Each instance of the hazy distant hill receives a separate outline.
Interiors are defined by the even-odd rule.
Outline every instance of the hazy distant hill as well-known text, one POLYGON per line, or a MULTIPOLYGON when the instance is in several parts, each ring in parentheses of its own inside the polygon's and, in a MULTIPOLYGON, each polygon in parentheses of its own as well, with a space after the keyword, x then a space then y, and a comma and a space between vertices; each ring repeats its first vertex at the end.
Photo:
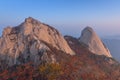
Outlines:
POLYGON ((119 61, 120 61, 120 39, 117 39, 115 36, 114 38, 116 39, 109 39, 111 38, 105 39, 103 39, 104 42, 109 49, 113 57, 119 61))

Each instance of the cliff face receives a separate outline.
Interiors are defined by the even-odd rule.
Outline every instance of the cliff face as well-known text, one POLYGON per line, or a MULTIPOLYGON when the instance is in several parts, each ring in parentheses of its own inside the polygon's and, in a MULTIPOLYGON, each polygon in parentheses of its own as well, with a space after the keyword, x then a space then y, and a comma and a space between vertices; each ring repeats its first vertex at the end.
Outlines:
MULTIPOLYGON (((4 62, 4 64, 11 66, 11 65, 16 64, 20 64, 24 63, 28 61, 33 61, 35 63, 39 64, 42 59, 48 61, 49 61, 48 58, 47 51, 50 51, 50 46, 49 48, 48 44, 55 48, 56 49, 62 51, 71 55, 74 55, 74 53, 68 45, 66 41, 60 33, 54 28, 46 24, 40 22, 30 17, 28 18, 26 18, 24 22, 18 26, 14 27, 8 27, 4 29, 2 36, 0 39, 0 51, 1 65, 2 63, 2 59, 4 62)), ((51 55, 51 60, 53 57, 53 55, 51 55)))
POLYGON ((104 55, 108 57, 112 57, 107 47, 106 47, 98 36, 92 28, 88 27, 87 27, 82 31, 81 36, 79 39, 79 41, 85 44, 92 53, 99 55, 104 55))

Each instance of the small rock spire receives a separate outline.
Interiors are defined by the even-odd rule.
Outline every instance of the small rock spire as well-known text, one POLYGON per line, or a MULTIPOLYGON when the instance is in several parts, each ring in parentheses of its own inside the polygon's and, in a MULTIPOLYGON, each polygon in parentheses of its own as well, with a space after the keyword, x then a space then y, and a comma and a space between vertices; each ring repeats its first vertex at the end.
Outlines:
POLYGON ((29 17, 25 19, 25 23, 29 23, 36 24, 40 24, 41 22, 31 17, 29 17))
POLYGON ((24 21, 29 23, 33 21, 33 18, 31 17, 29 17, 25 19, 26 20, 24 21))

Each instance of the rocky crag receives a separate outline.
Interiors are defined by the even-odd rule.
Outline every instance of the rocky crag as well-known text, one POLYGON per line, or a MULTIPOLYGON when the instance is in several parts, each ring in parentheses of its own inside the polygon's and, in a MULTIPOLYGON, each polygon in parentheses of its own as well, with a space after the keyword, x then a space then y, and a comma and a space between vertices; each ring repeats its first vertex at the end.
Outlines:
POLYGON ((46 24, 42 23, 39 21, 30 17, 28 18, 26 18, 24 22, 19 25, 15 27, 6 27, 3 32, 2 37, 0 39, 0 64, 3 64, 7 66, 11 66, 15 64, 20 64, 27 63, 25 62, 31 61, 38 65, 42 61, 48 61, 53 62, 55 61, 54 56, 52 54, 48 56, 47 51, 51 51, 50 47, 51 45, 54 48, 58 50, 62 51, 68 54, 73 55, 75 54, 68 45, 66 41, 62 35, 54 28, 46 24), (49 44, 50 46, 48 46, 49 44))
POLYGON ((83 30, 79 39, 80 42, 85 44, 86 46, 89 50, 90 51, 95 54, 100 55, 104 55, 108 57, 112 57, 108 48, 106 47, 102 41, 91 27, 87 27, 84 29, 83 30))

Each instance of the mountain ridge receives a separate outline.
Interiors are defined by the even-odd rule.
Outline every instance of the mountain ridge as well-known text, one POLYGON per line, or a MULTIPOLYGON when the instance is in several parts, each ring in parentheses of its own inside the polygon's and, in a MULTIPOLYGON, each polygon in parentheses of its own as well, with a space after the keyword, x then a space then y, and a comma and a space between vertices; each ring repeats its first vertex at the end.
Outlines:
MULTIPOLYGON (((9 66, 11 66, 15 64, 21 64, 25 63, 29 61, 33 61, 36 64, 40 64, 41 61, 40 60, 42 59, 46 61, 50 61, 48 59, 47 51, 50 51, 50 47, 47 46, 46 43, 59 50, 71 55, 73 55, 75 54, 74 51, 71 50, 66 41, 60 33, 54 28, 37 20, 32 18, 33 17, 27 17, 24 22, 19 25, 15 27, 8 27, 4 29, 2 36, 0 39, 0 56, 1 54, 0 58, 6 62, 5 64, 9 66), (42 58, 43 57, 45 58, 42 58)), ((52 60, 53 60, 52 58, 48 58, 52 60)), ((51 56, 55 56, 53 55, 51 54, 51 56)))
POLYGON ((83 30, 80 38, 76 38, 71 36, 62 36, 59 31, 52 27, 48 25, 30 17, 26 18, 24 22, 17 26, 13 27, 8 27, 4 29, 3 34, 0 39, 0 68, 0 80, 28 80, 119 80, 120 78, 120 63, 118 62, 112 57, 107 54, 100 53, 97 50, 100 47, 98 42, 96 41, 100 41, 100 44, 102 44, 102 49, 105 50, 107 48, 93 30, 92 28, 85 27, 89 29, 85 30, 83 30), (92 52, 89 48, 97 49, 96 50, 96 52, 97 53, 92 52), (97 45, 98 48, 94 47, 94 44, 97 45), (81 42, 81 38, 82 36, 82 40, 81 42))

